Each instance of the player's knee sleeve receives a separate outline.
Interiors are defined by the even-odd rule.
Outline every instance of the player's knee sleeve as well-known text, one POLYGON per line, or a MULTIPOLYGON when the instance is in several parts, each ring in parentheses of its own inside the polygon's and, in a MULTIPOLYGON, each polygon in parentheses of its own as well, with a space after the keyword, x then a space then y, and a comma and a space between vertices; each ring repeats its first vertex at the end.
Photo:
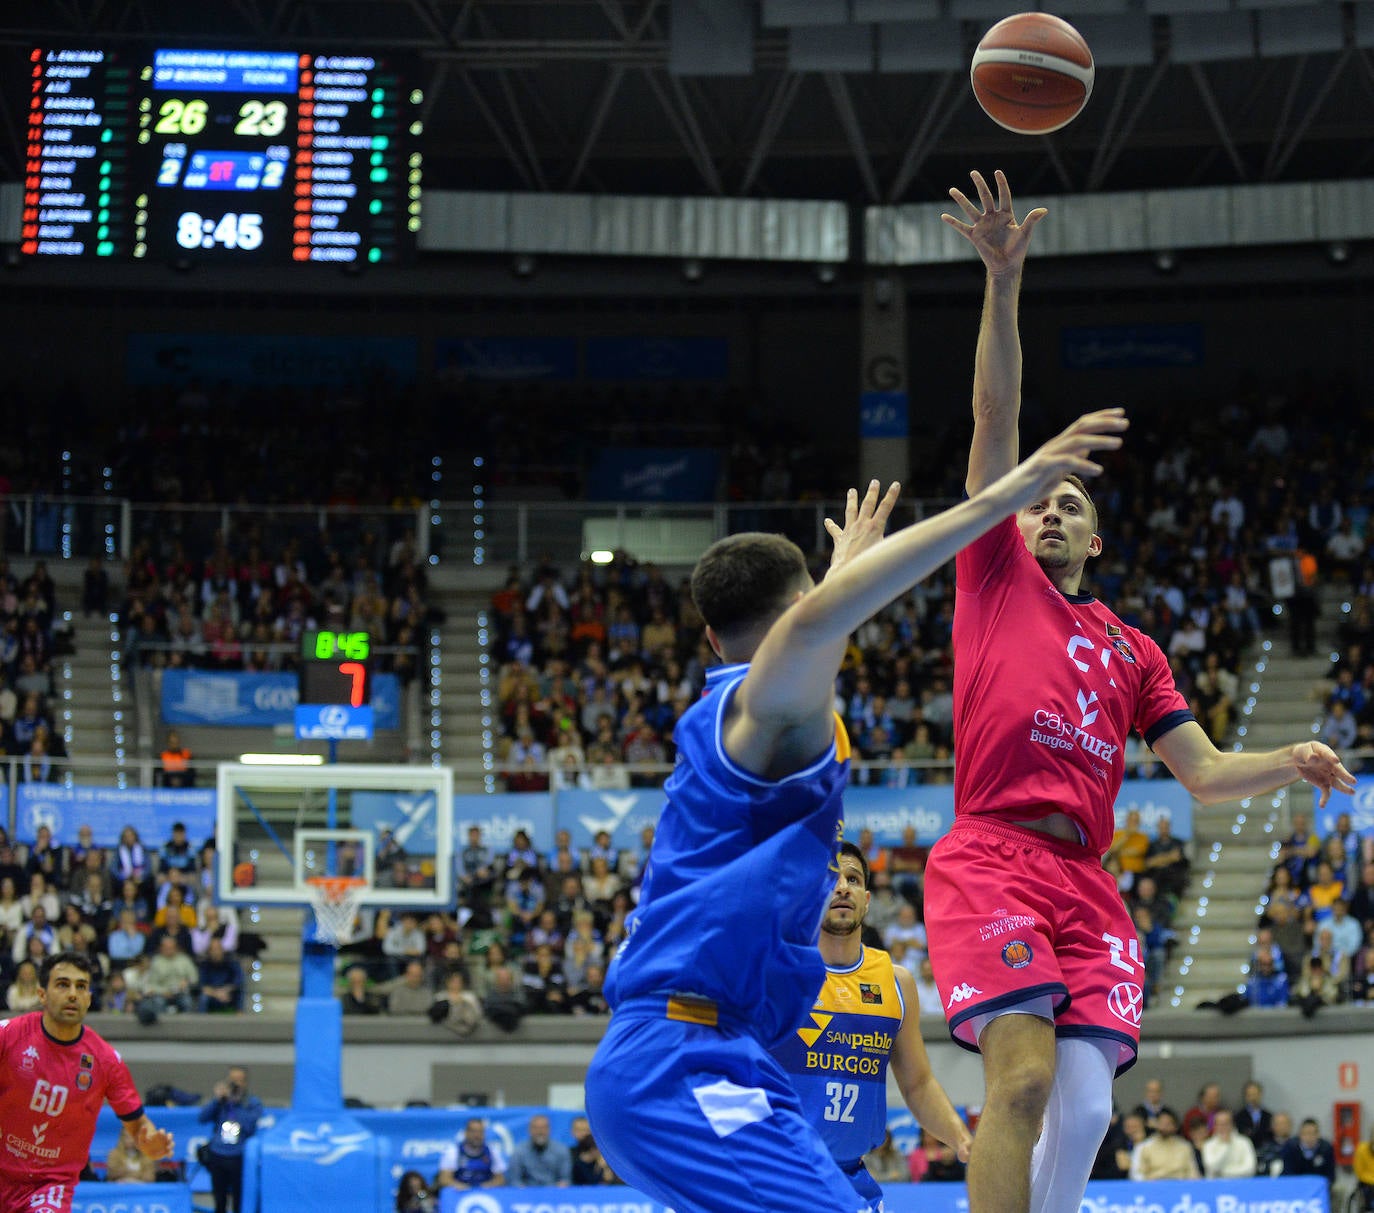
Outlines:
POLYGON ((1098 1150, 1110 1124, 1117 1045, 1112 1041, 1081 1038, 1058 1040, 1056 1050, 1056 1076, 1044 1116, 1043 1130, 1032 1155, 1032 1188, 1031 1213, 1077 1213, 1098 1150))

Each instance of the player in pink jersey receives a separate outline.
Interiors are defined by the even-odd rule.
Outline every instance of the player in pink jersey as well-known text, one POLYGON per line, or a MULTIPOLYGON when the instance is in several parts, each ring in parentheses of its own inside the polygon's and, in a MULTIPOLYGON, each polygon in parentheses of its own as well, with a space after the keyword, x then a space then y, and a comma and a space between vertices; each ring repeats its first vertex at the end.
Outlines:
MULTIPOLYGON (((968 1170, 970 1213, 1076 1213, 1110 1116, 1113 1075, 1133 1063, 1138 1045, 1144 971, 1135 928, 1101 859, 1113 833, 1113 804, 1123 779, 1123 743, 1137 729, 1187 790, 1205 803, 1247 798, 1303 778, 1323 791, 1353 789, 1353 779, 1330 748, 1310 741, 1262 754, 1220 753, 1188 711, 1157 645, 1080 590, 1085 563, 1103 550, 1093 503, 1081 481, 1071 477, 969 546, 956 558, 955 663, 955 826, 932 850, 926 872, 925 905, 931 961, 954 1039, 984 1055, 986 1095, 968 1170)), ((1031 231, 1047 211, 1034 209, 1018 224, 1006 178, 997 173, 997 198, 979 173, 971 174, 981 205, 951 189, 964 218, 942 217, 977 249, 987 273, 973 389, 974 430, 966 488, 973 494, 1017 463, 1021 365, 1016 303, 1031 231)))
POLYGON ((87 1162, 99 1111, 107 1099, 133 1135, 140 1151, 156 1161, 170 1156, 174 1143, 171 1133, 156 1128, 146 1115, 128 1069, 117 1051, 83 1023, 91 1002, 92 959, 72 951, 48 957, 40 972, 42 1010, 0 1022, 0 1213, 68 1213, 79 1173, 87 1162))

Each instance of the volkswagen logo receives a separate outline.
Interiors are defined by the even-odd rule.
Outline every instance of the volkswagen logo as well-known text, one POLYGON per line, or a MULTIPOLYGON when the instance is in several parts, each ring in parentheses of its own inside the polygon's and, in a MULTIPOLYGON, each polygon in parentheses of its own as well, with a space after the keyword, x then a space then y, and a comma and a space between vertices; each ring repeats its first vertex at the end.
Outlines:
POLYGON ((1141 987, 1133 983, 1122 982, 1114 986, 1109 993, 1107 1000, 1109 1010, 1122 1021, 1133 1026, 1139 1026, 1142 1017, 1144 996, 1141 987))

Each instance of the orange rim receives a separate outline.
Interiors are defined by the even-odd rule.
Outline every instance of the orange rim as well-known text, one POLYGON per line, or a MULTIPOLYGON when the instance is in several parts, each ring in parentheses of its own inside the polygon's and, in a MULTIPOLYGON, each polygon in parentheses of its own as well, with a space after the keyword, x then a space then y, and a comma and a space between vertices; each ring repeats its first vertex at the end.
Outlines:
POLYGON ((333 904, 340 904, 350 891, 364 887, 368 882, 363 878, 348 876, 313 876, 306 879, 307 884, 322 890, 327 901, 333 904))

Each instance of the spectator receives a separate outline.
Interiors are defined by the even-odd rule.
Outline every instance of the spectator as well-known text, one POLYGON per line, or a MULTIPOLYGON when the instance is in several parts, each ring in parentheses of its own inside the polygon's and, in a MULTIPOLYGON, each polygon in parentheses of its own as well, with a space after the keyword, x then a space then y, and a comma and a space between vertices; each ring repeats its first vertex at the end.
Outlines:
POLYGON ((193 991, 199 976, 196 966, 188 954, 180 949, 175 938, 165 934, 160 940, 143 982, 139 1009, 141 1017, 147 1016, 154 1020, 160 1013, 191 1012, 193 991))
POLYGON ((424 983, 425 967, 420 960, 411 960, 406 963, 402 977, 392 987, 387 997, 387 1014, 394 1016, 418 1016, 427 1014, 434 1001, 432 993, 424 983))
POLYGON ((1116 829, 1104 858, 1104 866, 1117 876, 1119 885, 1124 891, 1132 888, 1136 877, 1144 871, 1146 857, 1150 843, 1149 837, 1141 828, 1141 816, 1138 810, 1128 810, 1124 825, 1116 829))
POLYGON ((198 1009, 202 1012, 238 1012, 242 1010, 244 975, 237 958, 227 953, 221 940, 212 938, 209 942, 204 957, 199 963, 198 979, 200 990, 198 1009))
POLYGON ((1193 1147, 1187 1139, 1179 1135, 1177 1122, 1172 1112, 1165 1107, 1155 1116, 1156 1130, 1134 1150, 1131 1168, 1131 1178, 1137 1181, 1159 1179, 1196 1179, 1201 1177, 1193 1147))
POLYGON ((1357 1145, 1353 1160, 1353 1175, 1358 1185, 1358 1193, 1363 1202, 1358 1213, 1365 1213, 1374 1208, 1374 1127, 1372 1127, 1368 1138, 1357 1145))
POLYGON ((465 1037, 472 1034, 482 1021, 483 1011, 481 1003, 473 993, 467 989, 466 979, 461 970, 454 969, 447 974, 441 991, 429 1009, 429 1017, 435 1024, 443 1024, 458 1035, 465 1037))
POLYGON ((14 964, 18 964, 31 955, 31 942, 41 949, 43 955, 52 955, 58 951, 57 929, 48 923, 46 911, 42 904, 33 906, 32 917, 15 933, 12 954, 14 964))
POLYGON ((1315 1119, 1307 1118, 1301 1124, 1296 1138, 1290 1138, 1284 1145, 1280 1156, 1281 1174, 1285 1176, 1304 1175, 1322 1175, 1330 1185, 1335 1180, 1335 1153, 1330 1143, 1321 1137, 1319 1126, 1315 1119))
POLYGON ((205 955, 210 943, 217 940, 221 943, 226 954, 233 954, 237 952, 239 934, 236 914, 232 906, 222 908, 207 900, 202 904, 198 914, 198 925, 191 929, 192 952, 197 958, 205 955))
POLYGON ((514 972, 508 965, 503 965, 490 971, 490 983, 483 1001, 483 1011, 488 1020, 505 1032, 515 1031, 527 1009, 523 989, 514 972))
POLYGON ((136 916, 132 909, 126 908, 121 911, 118 917, 116 929, 109 934, 106 940, 106 951, 115 970, 121 969, 131 963, 145 951, 147 940, 145 934, 139 929, 136 916))
POLYGON ((422 1174, 416 1171, 407 1171, 401 1177, 398 1187, 395 1208, 396 1213, 436 1213, 437 1203, 435 1196, 429 1189, 422 1174))
POLYGON ((584 980, 581 986, 572 992, 568 1000, 569 1008, 574 1015, 607 1015, 611 1011, 604 992, 605 969, 600 963, 589 963, 586 968, 584 980))
POLYGON ((1348 961, 1358 953, 1363 942, 1364 934, 1361 923, 1349 914, 1347 901, 1343 898, 1337 898, 1331 905, 1331 916, 1323 931, 1318 933, 1315 947, 1320 949, 1323 932, 1329 932, 1331 947, 1335 954, 1348 961))
POLYGON ((16 884, 11 876, 0 877, 0 932, 12 938, 24 923, 25 917, 22 902, 16 895, 16 884))
POLYGON ((27 752, 19 765, 19 780, 23 783, 56 783, 59 778, 59 765, 48 751, 48 743, 46 734, 40 731, 32 739, 27 752))
POLYGON ((1234 1121, 1237 1129, 1248 1137, 1258 1150, 1273 1140, 1272 1114, 1263 1104, 1263 1085, 1253 1080, 1246 1083, 1243 1089, 1242 1105, 1234 1113, 1234 1121))
POLYGON ((24 913, 30 920, 41 907, 48 922, 54 923, 60 918, 61 904, 56 891, 50 887, 42 871, 33 871, 29 881, 29 891, 19 900, 24 913))
POLYGON ((140 883, 150 875, 151 869, 149 859, 134 827, 125 825, 120 835, 120 840, 115 852, 113 871, 114 878, 122 882, 130 879, 140 883))
POLYGON ((1107 1130, 1099 1147, 1089 1177, 1093 1180, 1120 1180, 1128 1177, 1131 1150, 1129 1141, 1123 1129, 1121 1113, 1113 1102, 1112 1114, 1107 1130))
POLYGON ((910 1173, 908 1159, 896 1145, 889 1130, 885 1132, 883 1142, 864 1156, 863 1163, 875 1181, 880 1184, 910 1181, 910 1173))
POLYGON ((9 1011, 15 1014, 19 1014, 39 1009, 42 1005, 42 989, 39 985, 36 966, 30 961, 24 960, 18 964, 14 981, 10 984, 6 993, 6 1005, 9 1011))
POLYGON ((1291 1118, 1287 1113, 1279 1111, 1272 1114, 1270 1139, 1262 1145, 1257 1146, 1257 1175, 1274 1177, 1282 1173, 1282 1160, 1284 1151, 1293 1139, 1291 1118))
POLYGON ((224 1080, 213 1085, 211 1100, 200 1110, 199 1121, 213 1126, 205 1157, 205 1165, 210 1174, 216 1213, 227 1213, 231 1204, 234 1213, 243 1213, 242 1194, 244 1154, 248 1140, 254 1135, 265 1110, 260 1100, 249 1091, 247 1070, 239 1066, 230 1066, 224 1080))
POLYGON ((1143 1119, 1148 1133, 1152 1134, 1156 1131, 1159 1114, 1166 1111, 1171 1115, 1177 1133, 1178 1115, 1164 1102, 1162 1081, 1153 1077, 1145 1082, 1142 1101, 1134 1110, 1143 1119))
POLYGON ((1190 1137, 1195 1126, 1202 1123, 1211 1134, 1215 1115, 1222 1108, 1221 1086, 1213 1081, 1203 1085, 1199 1091, 1196 1104, 1185 1112, 1181 1123, 1184 1134, 1190 1137))
POLYGON ((105 1177, 110 1183, 135 1183, 146 1184, 154 1182, 157 1176, 157 1163, 142 1152, 128 1124, 123 1124, 116 1144, 107 1155, 105 1177))
POLYGON ((345 989, 340 997, 343 1015, 379 1015, 382 1009, 378 1001, 368 988, 368 977, 366 969, 361 965, 354 964, 345 971, 345 989))
POLYGON ((462 1136, 447 1146, 441 1155, 435 1187, 439 1189, 450 1187, 462 1190, 468 1189, 504 1187, 507 1164, 503 1151, 496 1143, 487 1141, 484 1121, 477 1117, 468 1118, 462 1136))
MULTIPOLYGON (((192 876, 196 867, 196 855, 187 837, 186 826, 181 822, 177 822, 172 825, 170 836, 160 852, 160 872, 167 873, 175 871, 186 877, 192 876)), ((169 744, 175 737, 174 733, 169 735, 169 744)))
POLYGON ((588 1120, 584 1115, 573 1119, 571 1129, 573 1144, 571 1148, 572 1164, 572 1182, 574 1186, 608 1185, 619 1182, 614 1173, 602 1156, 593 1138, 588 1120))
POLYGON ((1257 1161, 1255 1147, 1248 1137, 1236 1130, 1232 1114, 1228 1109, 1220 1108, 1214 1114, 1211 1134, 1202 1144, 1203 1173, 1207 1179, 1228 1179, 1251 1178, 1256 1174, 1257 1161))
POLYGON ((401 913, 398 920, 388 928, 383 938, 381 948, 383 955, 389 958, 391 975, 395 976, 403 972, 405 965, 412 960, 423 961, 427 948, 425 936, 420 927, 418 914, 407 909, 401 913))
POLYGON ((92 615, 106 616, 108 612, 109 586, 109 577, 99 557, 91 557, 83 576, 83 585, 81 601, 81 608, 84 616, 88 618, 92 615))
POLYGON ((516 1146, 512 1152, 507 1171, 507 1182, 514 1187, 569 1187, 572 1180, 572 1157, 565 1147, 550 1141, 550 1119, 541 1113, 530 1117, 528 1139, 516 1146))
POLYGON ((532 955, 526 957, 522 977, 527 1010, 532 1013, 560 1013, 568 1009, 566 979, 559 959, 555 957, 553 946, 549 943, 541 943, 536 946, 532 955))
POLYGON ((1253 967, 1245 992, 1246 1003, 1251 1007, 1262 1009, 1286 1007, 1289 1003, 1290 993, 1287 976, 1283 969, 1276 967, 1271 953, 1258 953, 1252 963, 1253 967))

